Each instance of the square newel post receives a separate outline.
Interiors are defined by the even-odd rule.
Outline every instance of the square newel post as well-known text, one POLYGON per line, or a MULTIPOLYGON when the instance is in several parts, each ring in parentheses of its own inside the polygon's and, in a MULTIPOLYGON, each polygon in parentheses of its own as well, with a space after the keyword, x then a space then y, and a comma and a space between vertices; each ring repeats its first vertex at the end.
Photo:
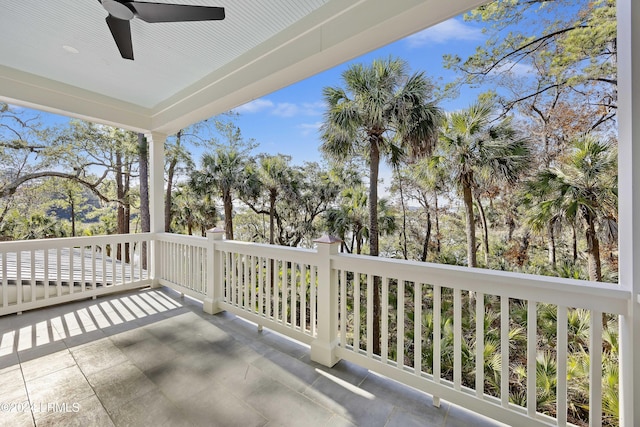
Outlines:
POLYGON ((152 287, 160 287, 159 283, 161 260, 159 247, 160 245, 157 239, 157 233, 164 233, 164 165, 165 153, 164 147, 167 135, 161 133, 153 132, 145 135, 149 144, 149 184, 150 230, 152 234, 150 256, 150 268, 149 272, 152 279, 152 287))
POLYGON ((331 256, 337 254, 341 240, 326 235, 314 241, 317 245, 318 260, 317 289, 317 337, 311 344, 310 359, 327 367, 335 365, 339 360, 335 354, 338 341, 337 329, 338 321, 337 275, 331 270, 331 256))
POLYGON ((221 258, 216 246, 216 241, 222 241, 224 234, 224 230, 217 227, 206 232, 206 236, 208 240, 207 251, 207 289, 205 298, 203 304, 203 311, 210 314, 215 314, 222 311, 218 304, 222 297, 222 269, 221 258))

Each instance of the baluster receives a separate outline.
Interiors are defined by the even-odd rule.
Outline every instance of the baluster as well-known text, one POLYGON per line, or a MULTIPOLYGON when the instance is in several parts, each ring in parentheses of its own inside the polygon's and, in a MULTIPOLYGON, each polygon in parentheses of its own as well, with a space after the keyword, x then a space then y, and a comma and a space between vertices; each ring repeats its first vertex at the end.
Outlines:
POLYGON ((509 403, 509 297, 502 295, 500 296, 501 312, 501 403, 504 408, 508 407, 509 403))
POLYGON ((43 278, 44 290, 43 288, 44 294, 44 299, 48 299, 49 297, 49 249, 45 249, 44 252, 44 274, 43 278))
POLYGON ((536 356, 538 349, 538 338, 537 334, 538 324, 537 302, 529 300, 527 303, 527 415, 532 418, 535 417, 536 411, 536 356))
POLYGON ((484 319, 485 314, 484 303, 484 293, 477 293, 476 296, 476 375, 475 380, 476 396, 482 399, 484 395, 484 348, 485 342, 484 319))
POLYGON ((291 324, 294 330, 297 326, 297 293, 298 289, 297 282, 298 282, 297 275, 298 264, 292 262, 291 267, 290 279, 291 283, 291 324))
POLYGON ((340 339, 340 344, 343 349, 346 348, 347 322, 347 274, 346 270, 341 270, 340 273, 340 339))
POLYGON ((16 281, 16 301, 17 305, 21 304, 23 300, 22 291, 23 293, 22 284, 22 254, 20 250, 16 250, 16 272, 17 276, 16 281))
POLYGON ((8 282, 7 259, 7 252, 4 253, 0 253, 1 258, 2 262, 2 291, 3 297, 2 299, 3 303, 3 307, 8 307, 8 282))
POLYGON ((262 257, 258 257, 258 312, 262 315, 266 315, 265 311, 264 302, 264 285, 265 287, 263 260, 265 259, 262 257))
POLYGON ((419 377, 421 376, 422 368, 422 284, 415 281, 414 286, 414 373, 419 377))
POLYGON ((536 367, 537 345, 537 305, 535 301, 529 300, 527 303, 527 413, 529 417, 535 417, 536 409, 536 377, 537 373, 536 367))
POLYGON ((590 331, 589 354, 590 359, 589 376, 589 427, 600 427, 602 424, 602 334, 603 330, 602 319, 602 312, 593 310, 590 313, 590 331))
POLYGON ((434 328, 433 337, 433 344, 434 348, 433 353, 433 376, 436 383, 441 383, 441 298, 442 288, 437 285, 433 285, 433 330, 434 328))
POLYGON ((35 265, 36 251, 31 249, 30 254, 30 269, 31 267, 30 276, 30 301, 36 301, 36 267, 35 265))
POLYGON ((74 267, 75 260, 74 262, 75 256, 74 249, 76 249, 72 246, 68 247, 69 253, 69 274, 68 278, 69 294, 73 294, 74 292, 74 280, 75 278, 74 271, 75 265, 74 267))
POLYGON ((397 356, 397 367, 402 370, 404 367, 404 303, 405 293, 404 288, 405 282, 401 279, 397 279, 397 340, 396 344, 397 356))
POLYGON ((454 362, 453 375, 454 387, 457 391, 461 389, 462 368, 461 361, 462 322, 462 290, 456 287, 453 292, 454 302, 453 338, 454 350, 453 349, 454 357, 454 362))
POLYGON ((305 333, 307 330, 307 276, 308 268, 307 264, 302 264, 301 269, 301 278, 300 283, 301 287, 300 292, 300 327, 302 332, 305 333))
POLYGON ((374 308, 373 304, 374 294, 374 287, 373 283, 374 279, 373 275, 367 274, 367 283, 366 312, 367 316, 366 337, 367 355, 370 359, 373 354, 373 338, 374 340, 373 331, 373 320, 374 308))
POLYGON ((381 336, 382 340, 381 347, 381 359, 382 363, 387 364, 388 360, 388 339, 389 333, 388 329, 389 319, 389 285, 387 277, 381 277, 381 311, 382 315, 381 324, 381 336))
POLYGON ((282 310, 282 324, 286 326, 288 321, 288 297, 289 275, 287 266, 287 262, 284 260, 280 260, 281 270, 281 286, 282 310))
POLYGON ((353 348, 356 353, 359 353, 360 345, 360 317, 360 273, 353 271, 353 298, 354 316, 353 348))
POLYGON ((317 330, 317 287, 318 267, 314 265, 313 270, 311 286, 311 297, 310 301, 311 305, 310 320, 311 332, 311 336, 316 336, 317 330))
POLYGON ((568 342, 567 306, 557 306, 557 344, 556 348, 557 354, 557 411, 557 421, 559 426, 564 426, 567 422, 567 364, 568 342))

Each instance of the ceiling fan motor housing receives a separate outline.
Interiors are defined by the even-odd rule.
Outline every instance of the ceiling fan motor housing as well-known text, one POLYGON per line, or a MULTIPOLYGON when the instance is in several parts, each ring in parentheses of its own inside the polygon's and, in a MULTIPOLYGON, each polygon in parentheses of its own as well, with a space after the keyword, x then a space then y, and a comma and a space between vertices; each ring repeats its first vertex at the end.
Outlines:
POLYGON ((116 18, 124 20, 130 20, 134 18, 134 14, 133 10, 129 8, 126 4, 113 0, 102 0, 102 5, 108 13, 116 18))

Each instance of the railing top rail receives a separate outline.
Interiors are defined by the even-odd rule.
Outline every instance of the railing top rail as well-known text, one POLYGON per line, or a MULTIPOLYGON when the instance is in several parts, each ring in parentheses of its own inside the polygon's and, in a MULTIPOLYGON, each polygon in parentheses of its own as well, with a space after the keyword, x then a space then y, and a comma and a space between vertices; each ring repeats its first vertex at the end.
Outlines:
POLYGON ((208 239, 205 237, 189 235, 185 235, 172 233, 156 233, 155 238, 160 241, 165 242, 178 243, 196 246, 201 247, 206 247, 208 239))
POLYGON ((318 260, 315 256, 317 256, 317 252, 311 249, 297 248, 275 245, 226 240, 216 242, 216 248, 230 252, 234 252, 246 255, 255 255, 275 259, 281 259, 293 262, 297 262, 311 264, 317 264, 318 260))
POLYGON ((631 293, 615 284, 602 283, 521 273, 402 260, 347 254, 332 255, 332 268, 358 272, 364 272, 378 276, 461 289, 522 299, 531 299, 537 301, 599 310, 616 314, 626 314, 631 293))
POLYGON ((115 241, 134 242, 146 241, 153 238, 153 233, 136 233, 134 234, 120 234, 73 237, 58 238, 29 240, 24 240, 0 242, 0 252, 14 252, 20 250, 33 250, 63 247, 86 246, 94 244, 104 244, 111 243, 115 241))

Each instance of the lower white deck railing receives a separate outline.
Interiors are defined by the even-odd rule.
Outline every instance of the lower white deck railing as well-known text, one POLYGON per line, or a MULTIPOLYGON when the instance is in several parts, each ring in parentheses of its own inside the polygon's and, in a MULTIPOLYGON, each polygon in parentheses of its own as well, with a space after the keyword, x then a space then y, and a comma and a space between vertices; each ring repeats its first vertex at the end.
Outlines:
POLYGON ((151 234, 132 234, 20 241, 0 243, 0 315, 9 314, 118 291, 146 286, 151 283, 147 269, 148 249, 151 239, 151 234))
POLYGON ((0 315, 150 283, 161 284, 203 301, 206 312, 227 311, 311 345, 313 360, 330 365, 343 358, 433 395, 435 404, 442 398, 511 425, 568 425, 574 419, 595 426, 606 424, 615 425, 615 410, 626 397, 620 395, 617 374, 623 361, 618 354, 617 321, 627 314, 631 294, 618 286, 555 278, 337 253, 337 245, 330 240, 318 240, 318 251, 222 240, 222 232, 209 233, 207 238, 162 233, 0 243, 0 259, 2 279, 0 315), (151 276, 143 266, 143 243, 151 244, 151 276), (374 309, 377 289, 379 312, 374 309), (381 339, 376 346, 376 329, 381 339))

